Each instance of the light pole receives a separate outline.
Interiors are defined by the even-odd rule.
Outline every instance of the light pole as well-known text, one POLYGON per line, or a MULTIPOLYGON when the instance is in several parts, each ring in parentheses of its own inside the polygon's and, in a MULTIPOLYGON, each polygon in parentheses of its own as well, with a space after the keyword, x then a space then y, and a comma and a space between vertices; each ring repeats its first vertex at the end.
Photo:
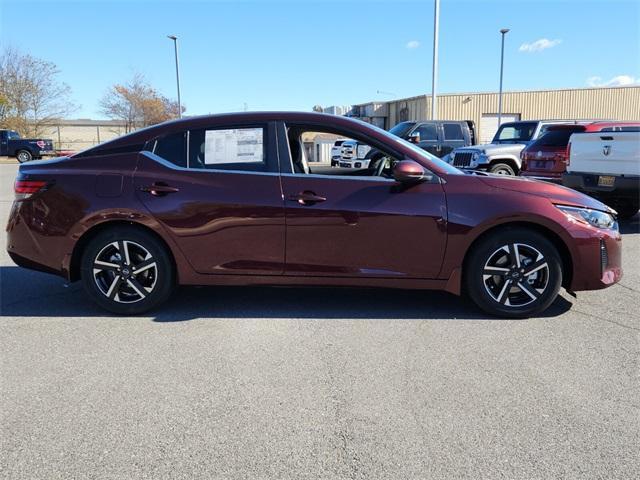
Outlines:
POLYGON ((173 35, 168 35, 167 37, 172 40, 173 40, 174 44, 175 59, 176 73, 177 91, 178 109, 179 118, 183 117, 182 116, 181 102, 180 87, 179 70, 178 55, 178 47, 177 36, 173 35))
POLYGON ((502 101, 503 79, 504 53, 505 36, 510 30, 505 28, 500 30, 501 36, 501 52, 500 75, 499 89, 498 110, 498 128, 501 124, 502 110, 502 101))
POLYGON ((439 8, 440 0, 435 0, 434 11, 434 29, 433 52, 432 81, 431 108, 431 116, 432 120, 437 120, 437 99, 436 95, 437 85, 438 61, 438 48, 439 26, 439 8))

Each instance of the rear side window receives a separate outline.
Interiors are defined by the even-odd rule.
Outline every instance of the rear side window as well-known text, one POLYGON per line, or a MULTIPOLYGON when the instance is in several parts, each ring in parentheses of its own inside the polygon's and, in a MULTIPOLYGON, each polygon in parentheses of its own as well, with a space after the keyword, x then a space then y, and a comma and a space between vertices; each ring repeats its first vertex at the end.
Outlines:
POLYGON ((534 142, 533 146, 544 147, 566 147, 572 134, 577 133, 584 131, 584 128, 565 128, 567 129, 555 130, 549 131, 536 141, 534 142))
POLYGON ((185 132, 179 132, 157 139, 154 152, 157 155, 179 167, 187 167, 185 132))
POLYGON ((414 134, 417 133, 420 135, 420 141, 427 141, 438 140, 437 125, 433 124, 420 124, 413 132, 414 134))
POLYGON ((189 168, 252 171, 267 171, 264 127, 247 127, 245 128, 209 129, 193 130, 189 132, 189 168))
POLYGON ((464 140, 464 137, 461 125, 460 124, 447 123, 443 124, 444 134, 444 140, 464 140))

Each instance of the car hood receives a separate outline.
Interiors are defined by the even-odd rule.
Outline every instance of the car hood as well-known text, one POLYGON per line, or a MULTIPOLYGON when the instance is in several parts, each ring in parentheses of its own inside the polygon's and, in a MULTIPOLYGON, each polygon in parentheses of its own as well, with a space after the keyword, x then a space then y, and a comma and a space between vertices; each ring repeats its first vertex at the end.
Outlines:
POLYGON ((479 180, 491 187, 519 192, 547 198, 554 203, 573 206, 584 207, 607 212, 613 212, 612 209, 601 202, 591 197, 571 189, 556 184, 519 177, 511 176, 485 174, 479 177, 479 180))
POLYGON ((457 149, 456 151, 483 151, 489 156, 495 153, 512 153, 516 154, 520 152, 524 147, 525 149, 526 144, 523 143, 519 144, 493 144, 475 145, 471 147, 465 147, 457 149))

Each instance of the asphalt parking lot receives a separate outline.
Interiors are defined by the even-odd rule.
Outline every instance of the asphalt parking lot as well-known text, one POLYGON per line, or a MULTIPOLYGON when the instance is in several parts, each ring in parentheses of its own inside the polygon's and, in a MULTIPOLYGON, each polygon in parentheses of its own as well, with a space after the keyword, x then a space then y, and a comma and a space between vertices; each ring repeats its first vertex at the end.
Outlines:
MULTIPOLYGON (((4 236, 0 247, 0 396, 1 430, 0 472, 5 479, 124 478, 324 478, 328 479, 499 478, 637 478, 640 471, 640 377, 639 358, 640 310, 640 223, 637 217, 623 225, 625 274, 622 283, 604 291, 579 293, 576 299, 564 293, 543 317, 524 320, 500 320, 486 317, 465 300, 440 292, 328 289, 252 288, 183 288, 163 309, 152 315, 129 318, 109 317, 86 298, 78 284, 65 286, 60 278, 16 268, 6 254, 4 236)), ((5 225, 12 199, 13 165, 0 165, 0 222, 5 225)))

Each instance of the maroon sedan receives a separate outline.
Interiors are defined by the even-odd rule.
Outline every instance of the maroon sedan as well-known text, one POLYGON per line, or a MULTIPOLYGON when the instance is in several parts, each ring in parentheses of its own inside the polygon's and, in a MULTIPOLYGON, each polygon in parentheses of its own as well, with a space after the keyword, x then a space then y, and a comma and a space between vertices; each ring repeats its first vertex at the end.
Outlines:
POLYGON ((271 113, 265 112, 196 117, 147 128, 68 157, 22 164, 15 185, 16 196, 8 224, 8 253, 18 265, 59 275, 70 281, 81 280, 88 294, 101 306, 119 314, 134 314, 153 308, 167 299, 176 285, 331 285, 439 289, 460 295, 464 290, 484 311, 501 316, 526 317, 548 308, 563 285, 569 291, 601 289, 621 280, 621 242, 614 211, 592 198, 559 186, 515 177, 494 176, 480 173, 466 174, 413 145, 378 128, 346 118, 313 113, 271 113), (314 153, 311 131, 354 139, 382 152, 365 169, 343 170, 308 162, 307 156, 314 153))

